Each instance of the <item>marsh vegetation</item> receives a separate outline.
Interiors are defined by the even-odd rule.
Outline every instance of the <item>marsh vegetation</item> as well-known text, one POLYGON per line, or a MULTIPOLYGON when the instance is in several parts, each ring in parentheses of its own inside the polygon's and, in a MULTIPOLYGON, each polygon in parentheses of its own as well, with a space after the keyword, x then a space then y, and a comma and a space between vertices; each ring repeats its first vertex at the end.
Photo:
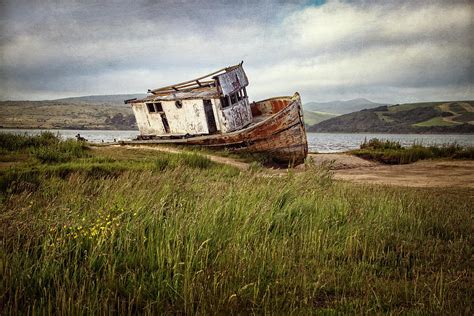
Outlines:
POLYGON ((349 153, 368 160, 378 161, 387 164, 406 164, 415 162, 419 160, 430 159, 474 159, 474 147, 470 146, 461 146, 455 143, 440 145, 425 146, 418 143, 414 143, 408 147, 403 147, 399 142, 374 138, 363 142, 358 150, 353 150, 349 153))
POLYGON ((290 172, 280 177, 263 176, 259 167, 244 171, 214 163, 198 153, 175 154, 114 148, 89 148, 80 143, 63 142, 51 135, 42 135, 36 139, 24 136, 13 139, 0 134, 2 158, 0 173, 0 242, 1 302, 5 313, 33 313, 90 314, 147 312, 152 313, 310 313, 316 311, 337 312, 452 313, 472 313, 472 249, 473 241, 472 208, 474 198, 468 189, 411 189, 383 186, 358 185, 333 180, 330 170, 310 165, 301 173, 290 172))

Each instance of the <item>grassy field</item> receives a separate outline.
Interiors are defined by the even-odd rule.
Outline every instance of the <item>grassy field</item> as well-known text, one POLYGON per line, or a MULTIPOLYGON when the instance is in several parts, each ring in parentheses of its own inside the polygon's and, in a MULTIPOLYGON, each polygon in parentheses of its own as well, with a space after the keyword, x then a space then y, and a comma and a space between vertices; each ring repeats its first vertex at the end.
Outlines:
POLYGON ((416 103, 398 104, 387 107, 390 112, 397 112, 411 110, 418 108, 427 107, 435 107, 440 105, 444 103, 445 102, 425 102, 421 103, 416 103))
POLYGON ((472 208, 474 198, 469 190, 440 189, 421 189, 358 185, 334 181, 328 169, 308 165, 304 173, 289 173, 282 177, 268 177, 258 171, 241 172, 231 167, 215 164, 197 153, 174 154, 106 147, 91 149, 80 143, 63 143, 49 135, 13 139, 0 133, 2 156, 0 175, 0 291, 3 313, 103 314, 108 313, 248 313, 307 314, 316 312, 371 313, 472 314, 473 278, 472 248, 473 242, 472 208))
POLYGON ((421 127, 430 126, 451 126, 459 124, 462 124, 459 122, 448 121, 441 117, 436 117, 426 121, 415 124, 412 125, 415 126, 421 127))
POLYGON ((304 111, 304 121, 306 125, 310 126, 331 118, 337 116, 337 114, 315 111, 304 111))

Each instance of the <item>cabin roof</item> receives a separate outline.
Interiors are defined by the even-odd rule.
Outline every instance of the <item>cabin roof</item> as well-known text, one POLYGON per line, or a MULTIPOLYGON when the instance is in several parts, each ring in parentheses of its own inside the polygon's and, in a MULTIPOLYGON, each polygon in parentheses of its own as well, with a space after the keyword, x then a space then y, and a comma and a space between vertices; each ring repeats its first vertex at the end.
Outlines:
POLYGON ((240 77, 243 77, 244 85, 248 85, 248 81, 241 67, 243 62, 233 66, 227 67, 201 77, 172 85, 154 89, 149 89, 147 92, 151 94, 142 99, 135 99, 125 100, 125 104, 132 103, 137 103, 157 101, 168 101, 188 99, 202 99, 219 98, 222 94, 227 95, 229 91, 233 89, 232 84, 226 77, 230 72, 240 70, 240 77), (216 86, 216 81, 222 80, 220 88, 216 86))
POLYGON ((159 101, 171 101, 191 99, 206 99, 219 98, 220 94, 216 86, 209 86, 208 87, 204 87, 193 89, 178 91, 171 92, 164 94, 152 94, 142 99, 138 100, 132 100, 128 103, 137 103, 159 101))

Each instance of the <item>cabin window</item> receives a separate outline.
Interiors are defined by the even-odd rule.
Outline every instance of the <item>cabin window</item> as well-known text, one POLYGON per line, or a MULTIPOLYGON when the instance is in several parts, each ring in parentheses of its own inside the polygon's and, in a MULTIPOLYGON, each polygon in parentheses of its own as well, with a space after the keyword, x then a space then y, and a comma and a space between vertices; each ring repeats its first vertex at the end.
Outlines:
POLYGON ((236 104, 240 101, 248 97, 245 89, 245 86, 244 88, 228 95, 227 97, 221 97, 220 99, 222 108, 228 107, 228 106, 236 104))
POLYGON ((155 103, 154 106, 155 104, 155 108, 156 112, 163 112, 163 108, 161 103, 155 103))
POLYGON ((232 105, 237 103, 238 101, 237 93, 234 93, 230 95, 231 103, 232 105))
POLYGON ((228 107, 230 105, 227 97, 221 97, 220 99, 221 103, 221 107, 224 108, 228 107))
POLYGON ((182 101, 178 100, 176 102, 175 100, 175 105, 178 109, 182 108, 182 101))
POLYGON ((156 112, 155 109, 154 104, 152 103, 147 103, 146 105, 148 109, 149 113, 153 113, 156 112))
POLYGON ((150 113, 163 112, 162 104, 160 103, 146 103, 147 108, 149 112, 150 113))
POLYGON ((246 98, 247 98, 247 93, 245 87, 244 87, 240 90, 239 90, 236 92, 238 101, 240 101, 246 98))
POLYGON ((244 98, 243 91, 241 90, 240 89, 237 93, 238 101, 240 101, 244 98))

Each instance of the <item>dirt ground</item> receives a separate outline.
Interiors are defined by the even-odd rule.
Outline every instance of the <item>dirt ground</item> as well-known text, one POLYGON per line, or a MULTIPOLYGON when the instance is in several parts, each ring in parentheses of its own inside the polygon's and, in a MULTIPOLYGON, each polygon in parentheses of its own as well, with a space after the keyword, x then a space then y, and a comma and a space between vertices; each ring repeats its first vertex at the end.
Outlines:
MULTIPOLYGON (((474 160, 426 160, 404 165, 386 165, 369 161, 344 153, 337 153, 333 154, 310 154, 309 157, 315 165, 326 165, 333 171, 334 179, 354 182, 381 185, 389 185, 411 187, 459 188, 474 189, 474 160)), ((208 154, 207 157, 214 162, 226 164, 233 166, 241 170, 246 170, 252 166, 249 163, 239 160, 231 158, 208 154)), ((156 147, 140 146, 126 146, 112 145, 112 147, 119 147, 137 150, 152 150, 176 153, 182 152, 181 149, 163 146, 156 147)), ((264 176, 281 176, 287 173, 287 169, 263 168, 264 176)), ((13 168, 23 162, 23 158, 19 161, 0 161, 0 170, 13 168)), ((305 172, 305 165, 300 165, 295 168, 297 172, 305 172)))
POLYGON ((385 165, 368 161, 351 155, 340 153, 342 154, 311 154, 310 156, 316 164, 330 163, 330 167, 334 172, 335 179, 363 183, 416 187, 451 187, 474 188, 474 161, 470 160, 426 160, 404 165, 385 165))

